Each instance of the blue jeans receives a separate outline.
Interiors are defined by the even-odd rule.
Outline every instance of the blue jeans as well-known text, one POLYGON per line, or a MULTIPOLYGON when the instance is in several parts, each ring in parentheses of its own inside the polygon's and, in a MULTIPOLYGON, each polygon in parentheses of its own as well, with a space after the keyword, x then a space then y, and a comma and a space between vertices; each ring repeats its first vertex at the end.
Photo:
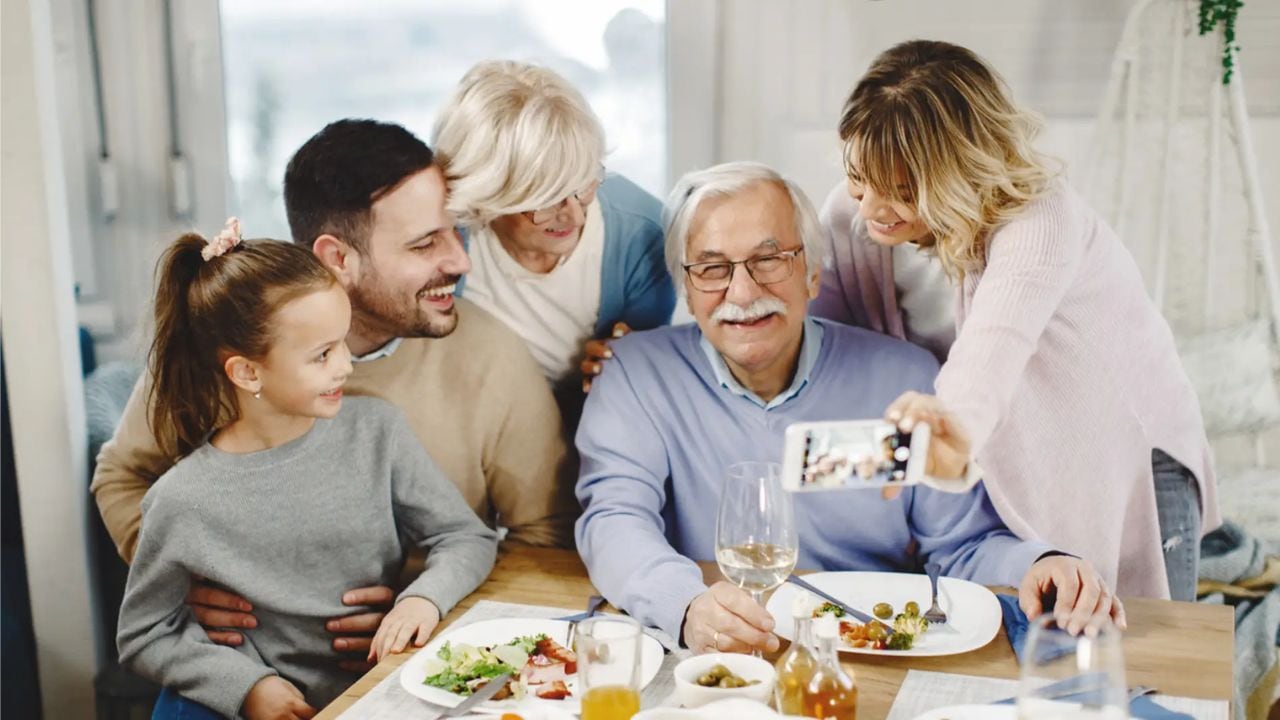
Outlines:
POLYGON ((153 709, 152 720, 226 720, 223 716, 204 705, 186 698, 167 688, 163 688, 153 709))
POLYGON ((1197 479, 1190 470, 1159 449, 1152 451, 1152 463, 1161 539, 1171 596, 1174 601, 1195 601, 1200 551, 1201 519, 1201 504, 1197 479))

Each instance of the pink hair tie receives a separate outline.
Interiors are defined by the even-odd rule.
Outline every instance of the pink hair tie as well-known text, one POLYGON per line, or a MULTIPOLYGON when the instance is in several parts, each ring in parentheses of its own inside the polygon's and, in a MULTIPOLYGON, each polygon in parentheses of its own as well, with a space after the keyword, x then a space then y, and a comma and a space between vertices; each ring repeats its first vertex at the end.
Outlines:
POLYGON ((226 222, 225 226, 219 234, 207 243, 201 252, 202 258, 207 261, 214 257, 219 257, 241 243, 242 239, 239 219, 231 216, 226 222))

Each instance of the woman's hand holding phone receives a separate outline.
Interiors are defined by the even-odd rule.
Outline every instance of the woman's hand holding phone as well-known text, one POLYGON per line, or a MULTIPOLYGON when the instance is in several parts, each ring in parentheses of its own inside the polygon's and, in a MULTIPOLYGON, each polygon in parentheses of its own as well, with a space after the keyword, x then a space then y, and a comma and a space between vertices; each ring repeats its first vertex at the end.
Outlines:
MULTIPOLYGON (((964 480, 970 460, 970 444, 962 427, 946 410, 936 396, 913 392, 906 392, 886 408, 885 419, 896 424, 902 432, 910 432, 922 422, 931 428, 925 472, 930 478, 941 480, 964 480)), ((901 488, 887 487, 882 492, 882 496, 889 500, 901 493, 901 488)))

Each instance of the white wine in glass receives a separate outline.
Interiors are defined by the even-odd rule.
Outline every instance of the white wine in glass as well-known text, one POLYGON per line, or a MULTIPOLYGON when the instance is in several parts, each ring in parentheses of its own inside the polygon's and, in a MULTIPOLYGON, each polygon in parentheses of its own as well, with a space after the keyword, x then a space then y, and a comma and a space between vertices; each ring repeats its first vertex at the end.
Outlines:
POLYGON ((795 549, 774 544, 748 543, 743 545, 718 548, 716 557, 721 571, 730 582, 753 594, 765 592, 782 584, 795 567, 797 553, 795 549))
POLYGON ((793 572, 797 559, 798 543, 791 497, 781 486, 781 467, 776 463, 744 462, 734 464, 728 469, 720 500, 716 536, 716 558, 721 571, 729 581, 749 592, 758 604, 764 593, 778 586, 793 572))

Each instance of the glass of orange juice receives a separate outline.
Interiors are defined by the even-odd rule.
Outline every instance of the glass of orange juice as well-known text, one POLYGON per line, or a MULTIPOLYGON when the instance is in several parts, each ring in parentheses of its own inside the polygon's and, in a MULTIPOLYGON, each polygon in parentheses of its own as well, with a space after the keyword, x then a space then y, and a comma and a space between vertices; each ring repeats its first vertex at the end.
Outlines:
POLYGON ((640 689, 643 631, 639 623, 630 617, 618 615, 599 615, 580 622, 576 630, 575 651, 577 658, 577 678, 578 692, 581 699, 581 720, 628 720, 640 711, 640 689))

